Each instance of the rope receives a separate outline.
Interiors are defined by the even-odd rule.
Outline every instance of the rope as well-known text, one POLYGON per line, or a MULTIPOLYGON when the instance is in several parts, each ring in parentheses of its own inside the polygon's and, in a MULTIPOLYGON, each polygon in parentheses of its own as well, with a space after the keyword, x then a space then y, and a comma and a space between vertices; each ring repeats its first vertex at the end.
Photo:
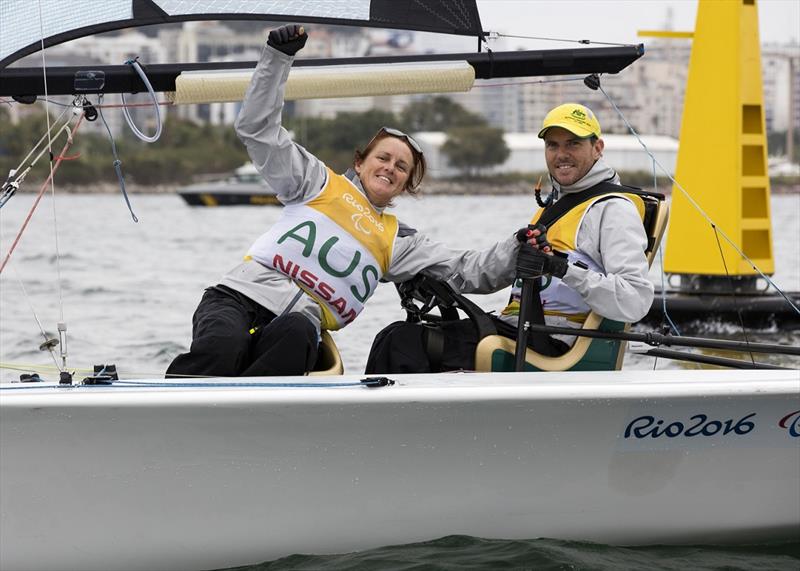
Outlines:
POLYGON ((517 81, 501 83, 494 83, 477 85, 473 85, 472 89, 490 88, 511 86, 539 84, 554 83, 558 83, 576 81, 583 81, 585 77, 571 77, 569 78, 564 78, 548 80, 517 81))
POLYGON ((135 125, 128 111, 128 107, 125 101, 123 92, 120 95, 123 105, 123 114, 129 126, 135 135, 144 142, 151 143, 157 141, 161 134, 162 128, 162 124, 159 106, 154 90, 151 84, 138 61, 138 57, 124 62, 128 65, 131 65, 137 73, 146 87, 151 97, 156 116, 157 124, 155 135, 148 136, 141 132, 135 125))
POLYGON ((265 382, 253 383, 231 382, 195 382, 191 383, 177 382, 167 382, 153 383, 142 381, 129 381, 119 380, 112 383, 118 385, 133 387, 158 387, 162 388, 181 387, 197 388, 208 387, 310 387, 315 388, 361 386, 365 386, 360 382, 312 383, 275 383, 265 382))
MULTIPOLYGON (((50 175, 45 183, 49 183, 52 200, 53 229, 56 258, 57 285, 59 305, 59 318, 58 327, 61 344, 61 352, 62 364, 66 368, 66 351, 65 346, 66 340, 62 338, 62 332, 67 331, 64 317, 63 286, 61 261, 59 239, 54 177, 56 168, 53 163, 52 140, 50 136, 50 122, 49 103, 45 102, 45 112, 47 127, 48 151, 50 159, 48 163, 50 171, 50 175)), ((42 6, 42 1, 38 0, 38 5, 41 50, 43 81, 45 100, 49 99, 48 92, 46 53, 44 42, 44 36, 42 6)), ((60 165, 69 147, 65 145, 56 161, 56 165, 60 165)), ((21 234, 21 231, 8 254, 9 258, 21 234)), ((67 145, 71 145, 72 133, 67 140, 67 145)), ((76 126, 79 125, 84 116, 83 112, 76 126)), ((0 273, 5 265, 6 260, 0 268, 0 273)))
MULTIPOLYGON (((107 109, 129 107, 127 108, 148 107, 153 105, 152 101, 147 103, 136 103, 114 104, 95 105, 96 108, 102 107, 107 109)), ((74 107, 74 103, 64 103, 46 98, 41 98, 37 99, 58 107, 70 108, 74 107)), ((159 101, 156 105, 163 106, 171 106, 175 104, 170 101, 159 101)), ((10 104, 12 107, 14 102, 0 99, 0 102, 10 104)))
MULTIPOLYGON (((666 303, 666 290, 664 266, 663 252, 663 248, 659 246, 659 255, 660 269, 662 312, 663 317, 668 323, 671 329, 676 335, 680 336, 681 334, 678 328, 668 314, 666 303)), ((658 192, 658 181, 656 165, 655 161, 652 161, 654 191, 658 192)), ((657 363, 658 358, 656 358, 657 363)))
MULTIPOLYGON (((0 369, 28 372, 35 371, 49 373, 59 373, 63 370, 57 363, 55 366, 49 365, 20 363, 0 362, 0 369)), ((154 372, 150 371, 146 372, 142 372, 118 369, 118 374, 124 373, 126 376, 138 378, 142 379, 147 378, 151 378, 155 379, 163 376, 163 371, 154 372)), ((78 373, 82 374, 91 375, 95 373, 94 368, 73 368, 71 366, 69 370, 76 374, 78 373)), ((183 377, 192 378, 208 378, 207 376, 199 375, 182 375, 183 377)))
POLYGON ((594 41, 586 39, 578 40, 571 39, 555 38, 531 36, 514 35, 492 32, 498 37, 521 39, 538 40, 572 43, 587 45, 603 45, 624 47, 634 45, 634 44, 617 43, 594 41))
MULTIPOLYGON (((55 165, 51 165, 51 172, 49 177, 45 180, 41 186, 34 202, 22 226, 16 236, 0 267, 0 275, 6 266, 20 239, 28 224, 44 193, 47 189, 54 175, 61 163, 65 154, 73 142, 73 137, 83 120, 84 114, 81 112, 80 116, 74 127, 70 132, 58 159, 55 161, 55 165)), ((62 322, 63 320, 63 312, 62 314, 62 322)))
MULTIPOLYGON (((67 386, 74 389, 78 387, 89 390, 95 389, 104 390, 112 388, 120 389, 133 388, 328 388, 351 387, 367 387, 362 382, 314 383, 271 383, 267 382, 247 383, 226 382, 188 383, 155 382, 137 381, 126 381, 116 380, 106 384, 102 383, 94 384, 77 384, 67 386)), ((45 389, 52 389, 52 386, 43 386, 38 383, 25 383, 17 386, 0 387, 0 391, 11 391, 45 389)))
MULTIPOLYGON (((748 337, 736 296, 735 286, 728 270, 716 225, 712 225, 716 241, 725 272, 726 276, 729 280, 729 281, 733 295, 732 299, 734 304, 739 322, 743 332, 745 344, 749 347, 750 343, 748 337)), ((755 364, 754 356, 752 351, 748 351, 751 358, 751 362, 755 364)))
MULTIPOLYGON (((13 370, 27 372, 34 371, 59 372, 63 369, 56 363, 55 366, 36 364, 10 363, 0 362, 0 369, 13 370)), ((93 369, 71 369, 72 371, 86 373, 88 374, 93 373, 93 369)))
MULTIPOLYGON (((138 223, 138 218, 133 211, 125 186, 125 182, 121 167, 122 163, 118 155, 114 138, 109 126, 106 121, 102 110, 102 106, 98 104, 97 108, 102 122, 108 133, 114 158, 113 164, 122 193, 132 218, 135 223, 138 223)), ((99 102, 101 102, 103 98, 102 93, 99 98, 99 102)))
MULTIPOLYGON (((612 99, 600 85, 598 90, 600 90, 626 125, 629 131, 632 133, 648 155, 652 160, 689 201, 696 210, 712 227, 716 227, 715 223, 683 187, 669 173, 658 161, 648 148, 639 135, 612 99)), ((762 272, 748 256, 744 253, 724 231, 717 229, 719 233, 732 248, 740 255, 743 260, 747 261, 750 265, 768 284, 774 288, 795 311, 800 315, 800 310, 786 294, 766 275, 762 272)))
MULTIPOLYGON (((30 299, 30 297, 24 285, 24 283, 15 266, 12 266, 18 283, 23 293, 23 296, 28 304, 30 309, 37 324, 44 340, 46 344, 49 340, 49 339, 45 330, 30 299)), ((54 362, 56 369, 60 372, 62 371, 52 347, 48 346, 49 352, 54 362)))
MULTIPOLYGON (((151 107, 154 103, 125 103, 123 104, 104 104, 95 106, 99 109, 104 108, 108 109, 121 108, 151 107)), ((175 104, 170 101, 162 101, 155 103, 159 106, 172 106, 175 104)))
MULTIPOLYGON (((0 187, 0 209, 15 195, 21 184, 38 161, 48 148, 45 146, 21 172, 20 171, 28 160, 42 144, 56 126, 55 123, 39 140, 30 151, 18 165, 16 169, 11 170, 6 180, 0 187)), ((56 138, 64 131, 68 131, 72 118, 71 116, 64 123, 51 137, 56 138)), ((57 124, 69 109, 65 109, 54 122, 57 124)), ((69 105, 69 108, 74 110, 74 106, 69 105)))

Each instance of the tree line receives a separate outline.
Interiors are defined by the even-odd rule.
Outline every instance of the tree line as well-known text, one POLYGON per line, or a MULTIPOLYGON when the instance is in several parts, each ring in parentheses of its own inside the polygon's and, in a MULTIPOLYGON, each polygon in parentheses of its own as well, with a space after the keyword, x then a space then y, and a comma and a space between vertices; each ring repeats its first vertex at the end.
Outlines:
MULTIPOLYGON (((232 129, 194 123, 169 116, 166 120, 159 140, 152 144, 145 144, 130 133, 114 133, 114 140, 126 180, 140 185, 152 185, 187 182, 197 174, 228 171, 248 161, 247 154, 232 129)), ((67 155, 72 158, 60 167, 56 180, 69 184, 85 184, 116 181, 111 141, 107 135, 79 130, 67 155)), ((23 159, 32 147, 47 130, 47 121, 44 112, 25 116, 15 125, 11 124, 8 114, 0 110, 0 171, 2 178, 23 159)), ((50 173, 46 154, 37 163, 28 176, 28 180, 43 180, 50 173)), ((59 152, 66 140, 63 134, 53 144, 53 153, 59 152)))
MULTIPOLYGON (((503 163, 510 154, 501 129, 491 127, 482 116, 470 112, 446 97, 436 96, 411 103, 397 115, 389 111, 374 109, 359 113, 338 113, 334 118, 298 117, 286 112, 283 124, 294 133, 295 140, 338 172, 342 172, 352 164, 355 149, 364 147, 381 126, 392 126, 409 133, 424 131, 443 131, 448 136, 441 150, 452 166, 467 176, 479 176, 485 169, 503 163)), ((231 126, 199 125, 170 114, 165 122, 161 138, 153 144, 143 143, 127 130, 113 135, 126 180, 141 185, 184 184, 201 175, 226 173, 248 161, 247 153, 231 126)), ((68 154, 75 158, 60 168, 57 179, 61 182, 74 185, 116 181, 110 137, 102 133, 79 131, 68 154)), ((48 128, 44 112, 27 115, 12 125, 8 111, 0 105, 0 180, 20 162, 48 128)), ((50 171, 45 155, 28 175, 28 180, 43 180, 50 171)), ((64 135, 53 143, 54 152, 64 144, 64 135)))

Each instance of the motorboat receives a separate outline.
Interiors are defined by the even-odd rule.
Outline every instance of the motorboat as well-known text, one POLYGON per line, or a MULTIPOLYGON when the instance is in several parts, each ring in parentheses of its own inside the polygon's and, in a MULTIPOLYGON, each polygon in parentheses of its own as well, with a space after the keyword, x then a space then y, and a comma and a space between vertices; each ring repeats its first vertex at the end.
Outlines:
POLYGON ((177 192, 190 206, 207 206, 276 205, 280 204, 276 194, 269 188, 264 179, 252 163, 248 163, 234 170, 233 175, 221 180, 194 184, 180 188, 177 192))

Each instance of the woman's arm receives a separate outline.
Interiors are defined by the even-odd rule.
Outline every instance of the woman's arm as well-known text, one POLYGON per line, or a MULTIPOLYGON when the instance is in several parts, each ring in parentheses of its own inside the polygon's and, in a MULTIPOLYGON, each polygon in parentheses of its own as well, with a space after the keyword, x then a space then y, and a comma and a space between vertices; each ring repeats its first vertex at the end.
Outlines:
POLYGON ((396 240, 391 264, 383 279, 395 282, 403 282, 421 273, 443 280, 459 291, 465 293, 491 293, 511 285, 514 279, 516 257, 519 246, 517 238, 513 235, 483 250, 460 250, 447 247, 421 234, 417 233, 409 236, 400 237, 396 240))
POLYGON ((269 45, 265 45, 244 99, 242 108, 235 123, 237 134, 246 147, 250 158, 270 187, 284 204, 301 201, 319 192, 324 185, 327 175, 325 164, 303 148, 292 141, 287 131, 281 126, 281 113, 283 108, 285 84, 294 58, 279 51, 269 45))

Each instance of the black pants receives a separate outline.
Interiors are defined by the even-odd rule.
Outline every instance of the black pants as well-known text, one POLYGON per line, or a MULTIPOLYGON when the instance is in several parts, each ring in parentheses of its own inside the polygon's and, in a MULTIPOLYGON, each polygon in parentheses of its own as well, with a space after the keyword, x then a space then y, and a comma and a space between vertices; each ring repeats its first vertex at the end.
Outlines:
MULTIPOLYGON (((365 374, 386 374, 423 373, 462 370, 475 370, 475 350, 479 340, 476 328, 469 319, 454 321, 447 321, 432 325, 399 321, 391 324, 377 334, 372 345, 365 370, 365 374), (428 349, 436 347, 438 342, 440 349, 433 357, 428 349), (443 335, 443 339, 431 342, 431 335, 443 335)), ((547 356, 558 356, 569 350, 569 346, 562 341, 545 336, 542 345, 547 356)), ((495 318, 494 322, 499 334, 516 339, 516 330, 510 325, 495 318)), ((528 346, 533 348, 533 340, 529 337, 528 346)))
POLYGON ((318 352, 318 342, 316 328, 308 318, 298 313, 291 313, 278 317, 273 313, 241 294, 223 286, 217 286, 207 289, 193 316, 193 339, 189 352, 177 356, 167 370, 166 377, 184 376, 254 376, 301 375, 311 370, 315 364, 318 352))

